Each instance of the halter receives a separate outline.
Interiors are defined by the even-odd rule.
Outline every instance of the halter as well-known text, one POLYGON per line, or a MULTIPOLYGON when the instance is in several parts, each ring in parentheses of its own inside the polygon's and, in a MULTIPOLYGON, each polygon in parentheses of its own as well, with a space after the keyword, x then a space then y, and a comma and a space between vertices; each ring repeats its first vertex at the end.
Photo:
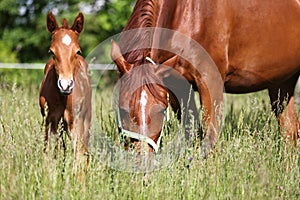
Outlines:
POLYGON ((166 117, 164 117, 164 120, 161 132, 156 144, 150 137, 149 137, 145 135, 124 129, 122 125, 121 119, 120 112, 119 108, 117 108, 117 118, 118 126, 121 131, 121 134, 125 136, 145 142, 150 145, 154 149, 156 153, 158 152, 161 140, 163 133, 164 126, 166 119, 166 117))
POLYGON ((152 64, 156 66, 157 64, 149 57, 144 58, 152 64))
MULTIPOLYGON (((145 135, 124 129, 122 125, 119 106, 117 109, 117 120, 118 126, 121 131, 121 134, 128 137, 139 140, 140 141, 145 142, 151 146, 153 146, 152 147, 156 153, 158 152, 161 141, 161 140, 163 133, 165 121, 168 121, 169 119, 169 115, 168 108, 166 112, 167 116, 164 117, 162 129, 160 133, 160 135, 156 143, 149 137, 145 135)), ((157 65, 150 57, 146 57, 145 59, 155 66, 157 65)))

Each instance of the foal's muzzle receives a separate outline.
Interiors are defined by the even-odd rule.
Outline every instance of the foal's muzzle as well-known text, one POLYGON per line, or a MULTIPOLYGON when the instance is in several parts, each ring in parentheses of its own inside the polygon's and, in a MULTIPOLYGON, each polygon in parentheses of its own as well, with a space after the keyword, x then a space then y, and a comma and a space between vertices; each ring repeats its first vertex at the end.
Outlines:
POLYGON ((65 95, 69 95, 71 93, 74 86, 74 80, 72 79, 67 80, 65 79, 59 79, 57 83, 58 87, 60 91, 60 93, 64 94, 65 95))

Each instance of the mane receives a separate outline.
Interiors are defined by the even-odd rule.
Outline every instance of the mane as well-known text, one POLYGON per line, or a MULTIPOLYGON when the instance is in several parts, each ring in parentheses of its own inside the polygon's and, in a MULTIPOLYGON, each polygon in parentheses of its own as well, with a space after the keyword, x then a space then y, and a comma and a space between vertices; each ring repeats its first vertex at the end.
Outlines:
POLYGON ((156 23, 157 19, 157 14, 158 10, 157 1, 153 0, 138 0, 131 15, 127 24, 123 31, 120 38, 120 48, 124 55, 124 57, 129 63, 142 64, 146 56, 150 53, 150 49, 152 42, 153 31, 150 31, 153 29, 141 29, 146 28, 154 27, 156 23), (133 31, 129 31, 133 29, 137 29, 133 31), (149 48, 144 48, 148 46, 149 48))
POLYGON ((129 73, 122 78, 122 85, 126 88, 134 89, 133 93, 137 92, 141 92, 143 88, 143 86, 146 86, 149 90, 152 95, 157 99, 167 104, 167 100, 161 97, 159 91, 155 85, 159 85, 161 88, 165 88, 163 83, 161 79, 154 73, 154 69, 155 68, 144 65, 142 66, 133 68, 134 72, 129 73))

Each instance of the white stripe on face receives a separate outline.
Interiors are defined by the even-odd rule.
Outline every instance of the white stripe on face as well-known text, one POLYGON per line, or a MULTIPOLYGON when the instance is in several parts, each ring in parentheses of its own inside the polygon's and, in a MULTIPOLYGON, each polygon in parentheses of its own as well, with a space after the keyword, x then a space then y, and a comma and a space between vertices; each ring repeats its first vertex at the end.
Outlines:
POLYGON ((141 107, 142 117, 142 124, 144 128, 146 125, 146 107, 148 98, 147 94, 145 90, 144 89, 141 93, 141 95, 140 104, 142 108, 141 107))
POLYGON ((69 35, 67 33, 62 39, 62 43, 66 44, 68 47, 72 41, 69 35))

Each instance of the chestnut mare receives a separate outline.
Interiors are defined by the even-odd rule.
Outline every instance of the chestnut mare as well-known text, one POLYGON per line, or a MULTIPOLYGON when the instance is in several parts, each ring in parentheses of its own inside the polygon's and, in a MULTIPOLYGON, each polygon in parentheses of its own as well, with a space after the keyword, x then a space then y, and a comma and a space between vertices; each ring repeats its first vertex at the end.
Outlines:
MULTIPOLYGON (((219 109, 222 103, 224 90, 229 93, 245 93, 268 89, 272 107, 278 119, 280 130, 286 140, 295 144, 298 137, 299 123, 294 106, 294 90, 300 71, 300 3, 294 0, 283 1, 279 0, 268 1, 250 0, 233 0, 229 1, 217 0, 138 0, 120 39, 120 47, 113 41, 111 55, 121 75, 119 103, 122 130, 127 130, 144 135, 156 142, 160 136, 163 123, 163 112, 167 107, 167 98, 168 88, 164 87, 163 78, 172 75, 165 70, 169 66, 188 81, 199 94, 204 111, 203 118, 205 133, 203 141, 204 157, 210 152, 216 143, 220 130, 219 120, 221 113, 219 109), (201 58, 193 55, 198 55, 191 42, 184 42, 177 38, 178 32, 201 45, 211 57, 217 67, 218 75, 209 71, 213 66, 201 66, 201 58), (130 93, 130 86, 139 81, 145 80, 143 86, 130 93), (179 48, 183 55, 177 55, 171 51, 166 51, 164 45, 169 45, 169 48, 179 48), (159 27, 174 31, 176 33, 166 35, 160 34, 159 27), (144 66, 143 74, 136 69, 148 64, 147 71, 144 66), (144 31, 140 28, 148 28, 153 27, 153 31, 144 31), (146 81, 150 79, 159 79, 155 83, 146 81), (130 35, 125 33, 133 29, 130 35)), ((136 137, 133 141, 136 146, 138 142, 136 137)), ((177 105, 171 102, 171 106, 176 108, 177 105)), ((149 144, 149 152, 152 148, 149 144)))
MULTIPOLYGON (((88 150, 89 132, 91 117, 91 96, 92 92, 89 73, 88 66, 84 59, 80 54, 81 52, 78 40, 79 34, 83 31, 84 19, 83 14, 79 13, 74 22, 71 28, 69 28, 67 21, 63 18, 62 28, 58 26, 55 16, 50 12, 47 16, 47 28, 52 36, 52 40, 49 51, 52 53, 52 57, 47 63, 44 70, 44 78, 40 90, 40 102, 41 112, 44 117, 46 115, 45 150, 46 150, 48 143, 48 138, 50 133, 57 134, 59 123, 62 118, 63 122, 63 130, 72 134, 73 142, 74 160, 78 159, 78 152, 88 155, 88 150)), ((89 158, 87 158, 87 163, 88 165, 89 158)))

